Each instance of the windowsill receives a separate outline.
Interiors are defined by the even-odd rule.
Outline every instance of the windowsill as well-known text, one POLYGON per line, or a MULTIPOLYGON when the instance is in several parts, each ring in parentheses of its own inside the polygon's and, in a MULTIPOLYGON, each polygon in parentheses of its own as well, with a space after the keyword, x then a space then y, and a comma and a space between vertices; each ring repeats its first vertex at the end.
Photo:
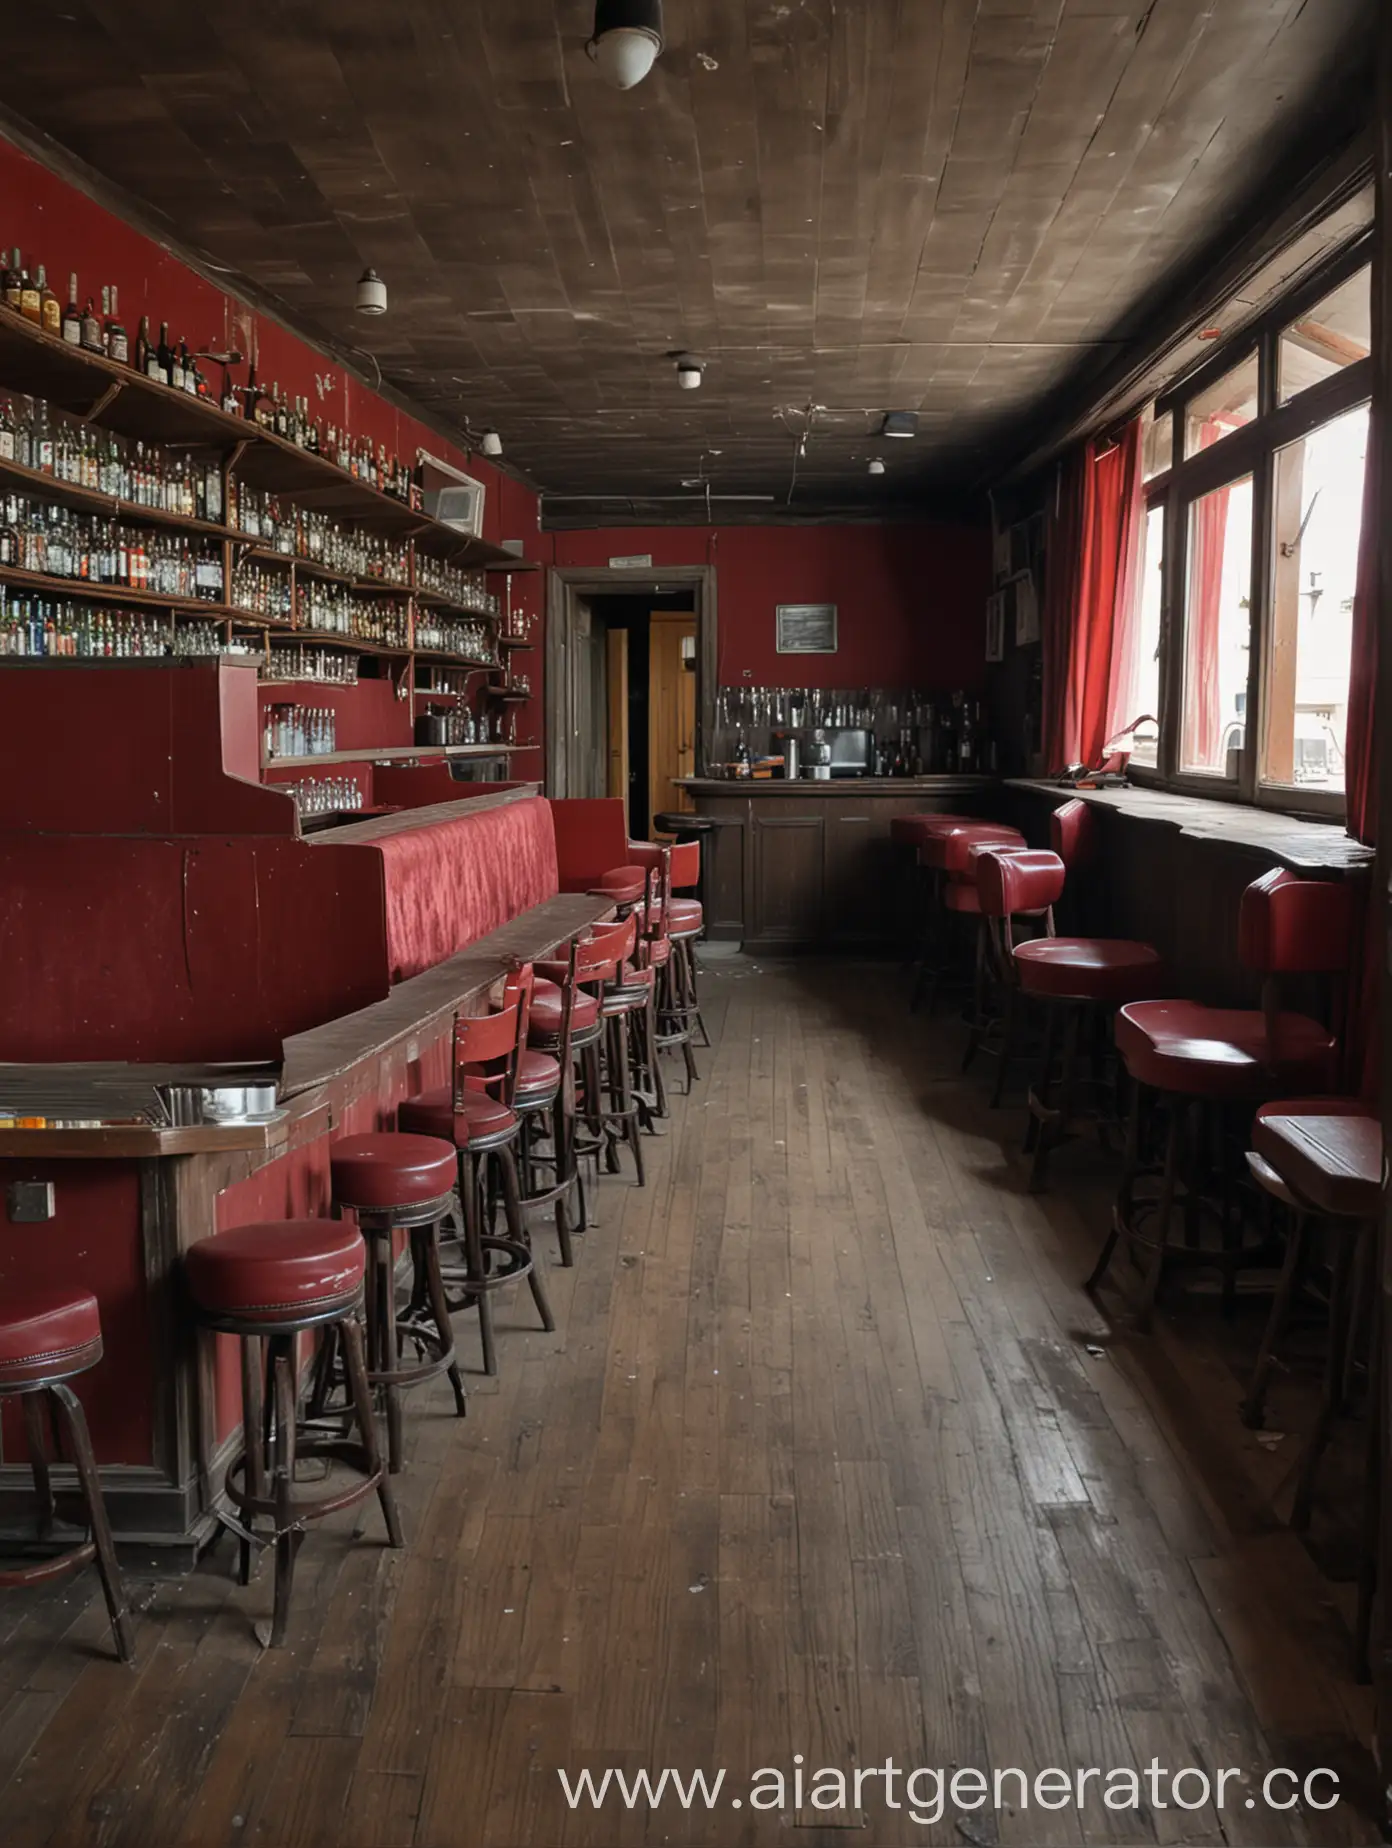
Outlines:
POLYGON ((1215 800, 1130 785, 1120 789, 1073 789, 1045 779, 1007 779, 1007 786, 1048 796, 1060 803, 1074 796, 1141 821, 1171 826, 1190 838, 1211 840, 1270 854, 1273 859, 1297 872, 1348 871, 1372 866, 1374 851, 1351 837, 1341 823, 1306 819, 1230 801, 1215 800))

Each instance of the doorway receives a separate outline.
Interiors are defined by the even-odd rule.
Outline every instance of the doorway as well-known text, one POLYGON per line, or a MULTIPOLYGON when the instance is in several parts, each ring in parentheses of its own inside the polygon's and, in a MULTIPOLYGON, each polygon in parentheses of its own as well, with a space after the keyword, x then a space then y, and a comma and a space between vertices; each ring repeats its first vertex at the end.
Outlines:
POLYGON ((630 833, 640 839, 650 836, 652 815, 691 805, 676 779, 699 773, 714 726, 717 644, 715 569, 691 566, 649 573, 625 569, 552 568, 548 586, 546 701, 547 788, 554 797, 626 796, 630 833))
POLYGON ((690 590, 664 593, 627 592, 580 597, 581 633, 574 644, 589 652, 589 670, 597 680, 602 675, 603 699, 586 702, 594 716, 603 767, 603 794, 625 800, 629 834, 638 839, 650 837, 654 815, 691 807, 691 798, 679 781, 695 772, 697 616, 690 590))

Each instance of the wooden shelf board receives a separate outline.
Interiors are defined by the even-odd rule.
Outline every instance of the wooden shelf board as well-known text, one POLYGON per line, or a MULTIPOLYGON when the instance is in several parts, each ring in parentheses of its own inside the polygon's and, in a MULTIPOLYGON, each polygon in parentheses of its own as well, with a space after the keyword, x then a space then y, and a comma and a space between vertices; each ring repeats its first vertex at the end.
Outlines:
POLYGON ((398 762, 415 759, 500 756, 535 748, 524 745, 492 744, 476 745, 367 747, 349 751, 307 756, 272 758, 263 762, 263 770, 313 767, 340 764, 370 762, 398 762))
POLYGON ((65 599, 136 609, 153 609, 216 621, 234 619, 241 613, 224 604, 173 596, 116 585, 96 584, 89 580, 55 576, 25 570, 19 567, 0 565, 0 581, 65 599))
POLYGON ((127 524, 146 524, 218 541, 235 537, 232 530, 222 525, 117 499, 97 490, 61 480, 43 471, 31 468, 12 460, 0 458, 0 486, 7 486, 53 503, 92 513, 127 524))

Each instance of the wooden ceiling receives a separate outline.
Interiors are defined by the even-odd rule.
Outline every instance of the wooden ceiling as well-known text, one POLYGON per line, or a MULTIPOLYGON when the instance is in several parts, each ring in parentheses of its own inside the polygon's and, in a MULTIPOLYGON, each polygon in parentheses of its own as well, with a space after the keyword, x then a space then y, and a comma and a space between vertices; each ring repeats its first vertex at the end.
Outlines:
POLYGON ((550 520, 706 517, 701 482, 715 493, 717 519, 898 508, 986 482, 1013 462, 1071 375, 1121 347, 1201 248, 1232 240, 1283 160, 1348 134, 1361 100, 1377 0, 667 0, 667 48, 651 78, 628 95, 608 90, 587 58, 589 0, 244 0, 209 8, 178 0, 57 0, 12 22, 0 71, 0 102, 144 204, 179 238, 333 341, 369 350, 396 387, 447 420, 501 431, 508 460, 544 491, 550 520), (350 312, 353 284, 366 263, 389 282, 391 312, 375 323, 350 312), (684 348, 709 362, 700 393, 679 393, 669 355, 684 348), (919 412, 916 442, 873 440, 884 409, 919 412))

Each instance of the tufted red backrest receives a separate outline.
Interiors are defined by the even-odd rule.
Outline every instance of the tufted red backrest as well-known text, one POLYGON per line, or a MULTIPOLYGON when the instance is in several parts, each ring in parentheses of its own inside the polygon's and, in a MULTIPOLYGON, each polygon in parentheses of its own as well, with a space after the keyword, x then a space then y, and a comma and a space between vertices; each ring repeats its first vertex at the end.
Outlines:
POLYGON ((1005 918, 1021 912, 1041 911, 1055 904, 1063 893, 1066 873, 1063 861, 1056 854, 1047 850, 1013 850, 982 846, 975 855, 977 890, 984 915, 1005 918))
POLYGON ((1288 869, 1273 869, 1248 886, 1242 896, 1239 917, 1238 950, 1244 965, 1264 975, 1306 973, 1340 973, 1348 970, 1351 955, 1353 919, 1352 890, 1346 882, 1301 879, 1288 869))
POLYGON ((1070 870, 1090 863, 1096 856, 1098 844, 1096 819, 1090 806, 1079 798, 1073 798, 1053 811, 1050 818, 1050 838, 1052 849, 1070 870))
POLYGON ((971 852, 972 846, 981 845, 1024 848, 1027 844, 1023 835, 1018 830, 998 824, 974 821, 951 829, 921 849, 921 857, 931 856, 930 862, 951 875, 959 877, 974 874, 971 852))

